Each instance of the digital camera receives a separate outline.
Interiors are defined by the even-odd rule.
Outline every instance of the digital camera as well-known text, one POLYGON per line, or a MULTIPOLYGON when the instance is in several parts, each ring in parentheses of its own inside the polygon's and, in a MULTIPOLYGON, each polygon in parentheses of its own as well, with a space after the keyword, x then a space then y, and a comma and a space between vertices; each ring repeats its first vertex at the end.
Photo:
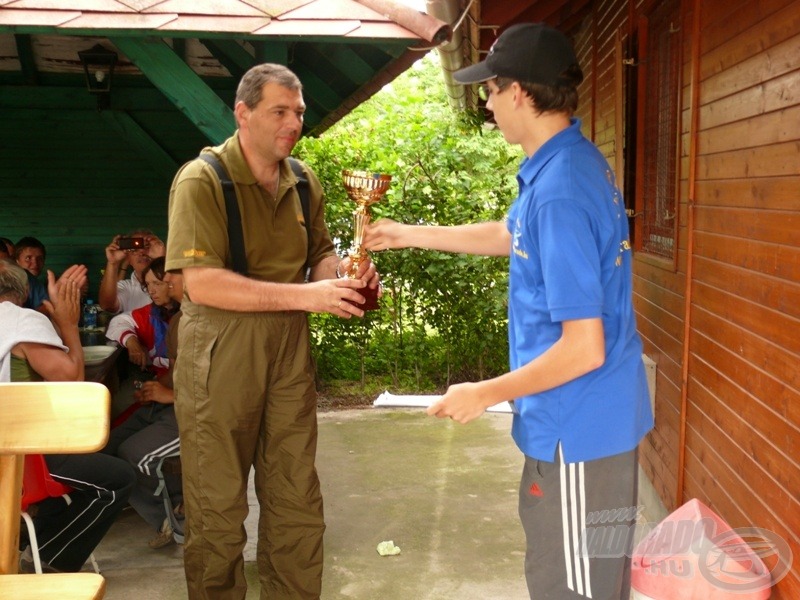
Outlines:
POLYGON ((145 248, 145 241, 143 237, 122 237, 118 239, 117 244, 120 250, 125 250, 129 251, 143 249, 145 248))

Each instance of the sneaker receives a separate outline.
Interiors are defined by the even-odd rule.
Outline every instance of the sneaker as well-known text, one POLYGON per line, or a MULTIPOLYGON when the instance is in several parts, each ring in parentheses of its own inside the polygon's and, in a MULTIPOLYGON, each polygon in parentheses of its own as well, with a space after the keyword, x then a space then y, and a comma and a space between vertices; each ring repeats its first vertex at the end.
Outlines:
POLYGON ((148 542, 149 547, 153 549, 160 549, 174 543, 173 530, 168 519, 165 518, 161 528, 156 536, 148 542))
MULTIPOLYGON (((25 550, 20 554, 18 570, 20 574, 36 574, 35 565, 32 553, 31 546, 27 546, 25 550)), ((59 573, 60 571, 52 567, 46 561, 41 561, 41 565, 42 573, 59 573)))

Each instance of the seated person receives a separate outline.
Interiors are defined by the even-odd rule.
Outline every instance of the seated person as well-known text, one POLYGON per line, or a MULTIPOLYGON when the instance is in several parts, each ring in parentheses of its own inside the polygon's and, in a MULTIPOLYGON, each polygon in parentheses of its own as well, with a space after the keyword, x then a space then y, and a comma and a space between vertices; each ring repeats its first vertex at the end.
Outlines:
MULTIPOLYGON (((114 317, 109 324, 106 337, 128 348, 130 360, 140 367, 151 370, 155 378, 143 382, 134 397, 142 404, 136 411, 111 431, 109 442, 103 451, 124 459, 137 469, 138 482, 128 501, 134 508, 158 533, 148 544, 153 548, 161 548, 173 542, 173 532, 169 520, 165 518, 163 500, 154 494, 159 484, 155 469, 159 461, 179 449, 179 435, 174 409, 174 394, 172 380, 172 369, 177 353, 177 327, 180 316, 180 301, 183 295, 182 276, 164 273, 164 257, 154 259, 144 271, 144 279, 152 302, 146 306, 114 317)), ((167 488, 174 505, 178 505, 183 498, 180 474, 164 474, 167 488)))
POLYGON ((19 240, 15 245, 14 258, 18 265, 28 273, 28 279, 29 295, 24 304, 24 308, 32 308, 45 313, 42 303, 48 298, 47 289, 38 277, 43 269, 46 256, 46 250, 44 244, 36 238, 27 236, 19 240))
POLYGON ((13 260, 15 249, 13 242, 8 238, 4 237, 0 237, 0 258, 9 258, 13 260))
POLYGON ((46 256, 46 250, 44 244, 35 237, 27 236, 19 240, 15 245, 15 259, 17 264, 36 277, 38 277, 43 269, 46 256))
MULTIPOLYGON (((86 266, 75 265, 67 269, 56 284, 53 272, 47 271, 50 299, 43 304, 50 318, 21 306, 28 295, 26 271, 10 261, 0 260, 0 356, 0 381, 81 381, 84 376, 84 359, 77 326, 80 309, 79 291, 86 277, 86 266)), ((30 507, 39 542, 43 571, 78 572, 107 532, 125 505, 135 483, 135 471, 123 460, 100 453, 82 454, 45 455, 45 461, 53 479, 73 488, 70 505, 62 498, 49 498, 30 507)), ((20 559, 20 571, 26 573, 34 572, 30 548, 26 548, 20 559)))
POLYGON ((153 259, 164 255, 164 243, 148 229, 137 229, 126 236, 116 235, 105 249, 107 261, 99 289, 98 302, 101 309, 111 313, 130 312, 137 308, 150 304, 150 298, 144 289, 144 281, 143 272, 153 259), (119 242, 123 238, 143 238, 145 247, 138 249, 120 249, 119 242), (130 278, 124 278, 129 265, 133 269, 130 278))

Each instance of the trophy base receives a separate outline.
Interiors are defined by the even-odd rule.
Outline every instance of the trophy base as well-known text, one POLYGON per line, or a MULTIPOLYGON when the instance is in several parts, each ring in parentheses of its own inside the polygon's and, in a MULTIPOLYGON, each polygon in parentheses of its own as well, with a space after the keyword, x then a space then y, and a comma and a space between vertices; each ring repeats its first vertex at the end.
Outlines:
POLYGON ((354 303, 352 304, 365 311, 380 309, 378 295, 380 287, 373 288, 365 287, 357 290, 361 295, 365 297, 365 302, 360 304, 354 303))

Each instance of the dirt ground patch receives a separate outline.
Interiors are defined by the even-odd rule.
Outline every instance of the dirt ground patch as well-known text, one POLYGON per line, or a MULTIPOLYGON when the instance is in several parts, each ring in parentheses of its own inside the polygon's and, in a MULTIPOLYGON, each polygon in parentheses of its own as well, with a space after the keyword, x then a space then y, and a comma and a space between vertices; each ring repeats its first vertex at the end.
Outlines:
POLYGON ((370 408, 378 394, 361 392, 343 393, 339 389, 335 393, 327 392, 318 392, 317 401, 318 410, 322 412, 329 411, 370 408))
POLYGON ((394 386, 390 383, 370 380, 363 387, 358 382, 342 380, 328 380, 318 382, 317 405, 319 412, 370 408, 377 397, 385 391, 390 391, 395 394, 425 394, 444 393, 444 390, 431 390, 409 389, 394 386))

